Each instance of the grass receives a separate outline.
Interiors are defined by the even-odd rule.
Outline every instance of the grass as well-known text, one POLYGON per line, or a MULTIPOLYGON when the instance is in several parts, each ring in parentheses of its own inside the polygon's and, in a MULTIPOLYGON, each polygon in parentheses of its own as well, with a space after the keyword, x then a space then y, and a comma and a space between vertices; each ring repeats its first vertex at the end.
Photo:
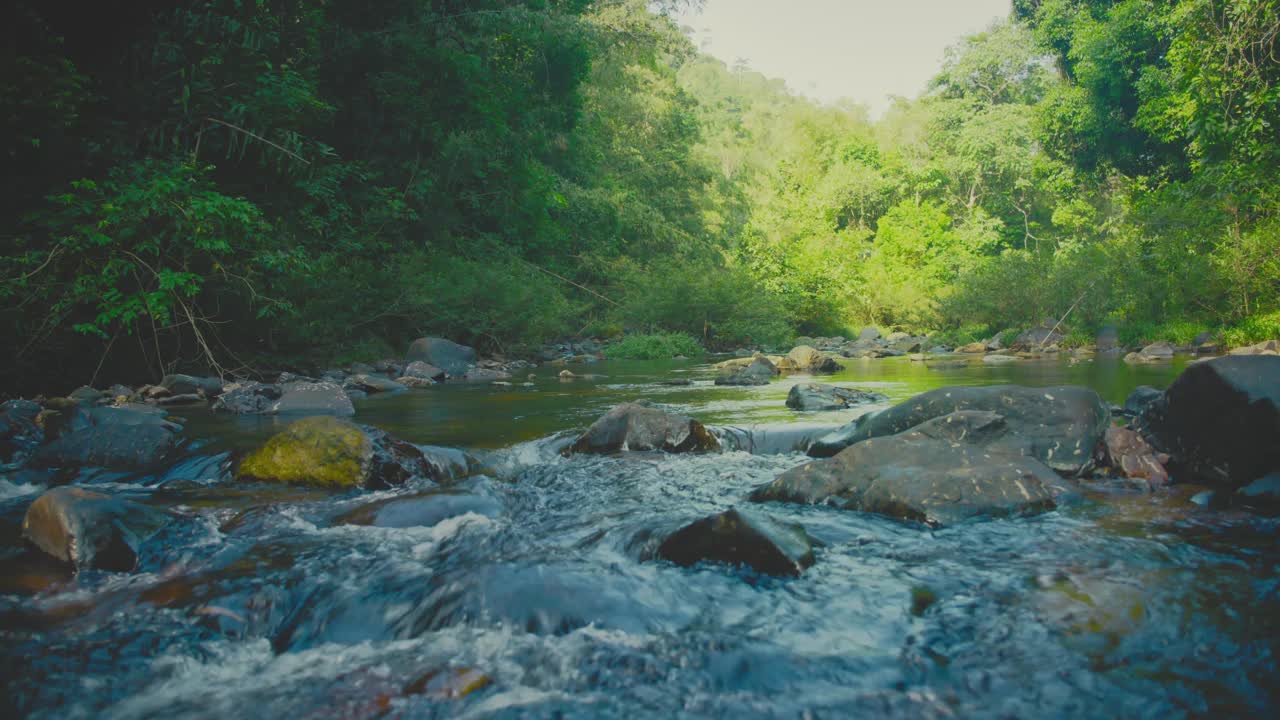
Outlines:
POLYGON ((668 359, 678 356, 701 356, 705 352, 701 345, 691 336, 679 333, 656 333, 631 335, 605 349, 605 355, 610 359, 668 359))

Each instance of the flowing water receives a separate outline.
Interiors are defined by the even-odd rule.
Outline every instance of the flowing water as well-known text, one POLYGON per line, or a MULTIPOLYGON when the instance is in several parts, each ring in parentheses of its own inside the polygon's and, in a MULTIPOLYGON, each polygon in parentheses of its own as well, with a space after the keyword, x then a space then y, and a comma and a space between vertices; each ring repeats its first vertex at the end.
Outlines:
MULTIPOLYGON (((1275 654, 1280 636, 1280 580, 1275 521, 1191 505, 1186 494, 1088 493, 1078 502, 1038 517, 970 523, 932 531, 867 514, 777 503, 761 508, 775 518, 802 524, 821 544, 815 565, 797 579, 777 579, 714 564, 683 568, 650 559, 656 541, 688 521, 738 504, 751 488, 806 460, 797 453, 674 456, 560 457, 565 440, 615 403, 643 397, 757 436, 790 423, 843 423, 867 409, 800 415, 782 405, 793 378, 757 388, 714 388, 709 367, 691 362, 614 363, 573 368, 600 377, 561 382, 548 367, 510 387, 450 386, 358 402, 357 419, 417 443, 472 448, 491 470, 460 485, 489 502, 428 527, 384 528, 335 523, 335 517, 370 501, 414 490, 336 495, 297 488, 239 487, 226 475, 226 452, 254 445, 281 421, 187 413, 187 436, 209 439, 190 459, 156 477, 105 477, 103 487, 174 511, 178 519, 145 545, 136 574, 84 572, 74 577, 19 550, 15 527, 34 493, 11 482, 0 482, 0 529, 6 534, 0 625, 8 716, 145 718, 154 717, 1139 717, 1268 716, 1280 700, 1275 654)), ((1117 403, 1137 384, 1167 385, 1180 368, 1057 360, 935 369, 897 359, 857 362, 827 381, 876 390, 895 402, 918 392, 950 384, 1086 384, 1117 403)))

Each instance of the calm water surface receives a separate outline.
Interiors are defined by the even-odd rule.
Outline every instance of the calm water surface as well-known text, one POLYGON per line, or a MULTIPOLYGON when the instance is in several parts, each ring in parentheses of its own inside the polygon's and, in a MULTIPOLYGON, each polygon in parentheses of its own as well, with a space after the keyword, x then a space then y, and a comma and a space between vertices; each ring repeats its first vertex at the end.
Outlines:
MULTIPOLYGON (((430 527, 391 529, 334 524, 335 516, 369 501, 413 490, 335 496, 294 489, 237 487, 216 462, 194 460, 162 476, 103 486, 179 512, 179 519, 147 544, 139 574, 87 573, 41 585, 53 571, 7 554, 8 579, 0 601, 0 652, 11 715, 55 718, 600 717, 1002 717, 1273 717, 1280 695, 1276 664, 1280 623, 1280 562, 1274 521, 1198 508, 1183 491, 1159 495, 1087 492, 1081 501, 1034 518, 978 522, 932 531, 857 512, 779 504, 762 508, 777 519, 800 523, 822 543, 816 565, 798 579, 780 580, 720 566, 681 568, 648 559, 657 540, 689 520, 739 504, 748 490, 805 460, 796 454, 561 458, 560 440, 617 402, 644 397, 681 408, 712 424, 842 423, 860 411, 801 415, 782 406, 793 377, 761 388, 715 388, 705 364, 607 363, 572 368, 604 377, 561 383, 552 368, 534 370, 533 387, 450 386, 359 402, 357 418, 417 442, 474 448, 494 472, 462 483, 467 491, 493 499, 500 512, 457 516, 430 527), (484 672, 492 683, 459 699, 421 689, 420 678, 463 668, 484 672), (672 377, 691 377, 692 387, 659 385, 672 377)), ((1087 384, 1117 403, 1137 384, 1167 385, 1178 367, 1048 361, 939 370, 897 359, 852 362, 844 373, 824 380, 882 391, 894 401, 947 384, 1087 384)), ((277 422, 189 413, 188 434, 217 436, 207 450, 254 444, 277 422)), ((0 503, 7 538, 31 493, 0 503)))

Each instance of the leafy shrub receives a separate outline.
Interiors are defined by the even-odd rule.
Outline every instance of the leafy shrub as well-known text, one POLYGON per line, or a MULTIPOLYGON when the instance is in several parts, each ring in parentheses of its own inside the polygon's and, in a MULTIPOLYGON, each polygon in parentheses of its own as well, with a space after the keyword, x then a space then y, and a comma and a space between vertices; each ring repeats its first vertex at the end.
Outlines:
POLYGON ((678 356, 701 356, 705 351, 694 338, 682 333, 659 333, 657 334, 641 334, 631 335, 607 348, 604 354, 611 359, 640 359, 644 360, 661 359, 668 359, 678 356))
POLYGON ((1221 333, 1222 339, 1228 347, 1238 347, 1274 339, 1280 339, 1280 310, 1269 313, 1253 315, 1226 329, 1221 333))

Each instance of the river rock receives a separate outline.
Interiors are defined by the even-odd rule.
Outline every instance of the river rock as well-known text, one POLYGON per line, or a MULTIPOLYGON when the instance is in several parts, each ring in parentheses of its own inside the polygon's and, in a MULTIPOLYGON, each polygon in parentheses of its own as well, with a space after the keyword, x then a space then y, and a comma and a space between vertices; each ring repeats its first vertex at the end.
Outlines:
POLYGON ((212 403, 212 410, 216 412, 227 412, 235 414, 256 414, 267 413, 283 393, 281 386, 248 381, 243 381, 227 385, 222 394, 212 403))
POLYGON ((1175 353, 1174 347, 1170 343, 1161 342, 1151 344, 1143 348, 1140 351, 1127 354, 1124 358, 1125 363, 1136 364, 1163 362, 1171 360, 1175 353))
POLYGON ((1137 387, 1127 396, 1123 406, 1123 413, 1131 417, 1136 417, 1142 415, 1147 407, 1163 398, 1164 392, 1150 386, 1143 385, 1137 387))
POLYGON ((853 405, 883 401, 887 399, 884 395, 856 389, 844 388, 822 383, 802 383, 793 386, 789 392, 786 402, 787 407, 801 411, 843 410, 853 405))
POLYGON ((480 383, 507 380, 511 378, 511 374, 501 370, 494 369, 473 367, 465 372, 463 377, 466 382, 475 383, 480 383))
POLYGON ((163 417, 124 409, 98 408, 114 412, 110 414, 102 414, 91 420, 91 425, 62 435, 37 449, 32 461, 39 467, 69 467, 92 466, 124 471, 144 471, 159 468, 174 452, 179 441, 175 433, 178 426, 165 421, 163 417))
POLYGON ((881 337, 881 333, 877 328, 868 326, 863 328, 860 332, 858 338, 859 341, 875 341, 881 337))
POLYGON ((1166 391, 1162 399, 1147 406, 1136 424, 1158 449, 1172 456, 1171 468, 1179 482, 1197 481, 1239 487, 1280 469, 1280 356, 1225 356, 1188 366, 1166 391))
POLYGON ((839 371, 843 368, 834 358, 808 345, 801 345, 792 349, 786 356, 794 365, 796 370, 814 373, 834 373, 839 371))
POLYGON ((441 381, 445 379, 446 373, 443 369, 422 361, 412 361, 406 366, 403 372, 404 377, 410 377, 437 381, 441 381))
POLYGON ((235 470, 236 479, 288 483, 342 489, 361 488, 374 489, 397 486, 415 477, 431 477, 436 474, 419 449, 376 428, 360 426, 339 418, 321 415, 298 420, 272 437, 262 446, 245 457, 235 470))
POLYGON ((1021 333, 1009 343, 1009 348, 1017 350, 1032 350, 1061 343, 1065 337, 1052 326, 1042 326, 1027 330, 1021 333))
POLYGON ((1258 479, 1239 489, 1236 494, 1239 500, 1245 505, 1257 510, 1272 514, 1280 513, 1280 472, 1273 472, 1258 479))
POLYGON ((18 399, 7 401, 0 405, 0 463, 6 464, 11 463, 18 465, 24 462, 32 452, 44 439, 44 433, 36 420, 42 410, 41 406, 33 401, 18 399))
POLYGON ((1023 358, 1014 355, 996 354, 982 356, 982 362, 986 364, 1002 364, 1020 361, 1023 358))
POLYGON ((1280 353, 1280 340, 1272 340, 1262 342, 1252 345, 1235 348, 1229 351, 1229 355, 1275 355, 1280 353))
POLYGON ((344 384, 344 389, 354 389, 362 391, 368 394, 399 392, 407 389, 405 385, 386 377, 374 374, 359 374, 348 377, 344 384))
POLYGON ((137 566, 139 546, 167 523, 168 515, 137 503, 77 487, 59 487, 46 491, 28 507, 22 526, 22 537, 43 552, 78 569, 96 568, 117 571, 131 571, 137 566))
POLYGON ((763 574, 788 577, 799 576, 803 570, 814 565, 813 542, 801 526, 777 521, 754 511, 732 508, 727 511, 698 520, 678 530, 663 541, 658 550, 658 556, 685 567, 704 561, 748 566, 763 574))
POLYGON ((462 377, 477 360, 477 355, 474 349, 442 338, 424 337, 413 341, 406 355, 406 363, 411 364, 416 361, 421 361, 442 369, 451 377, 462 377))
POLYGON ((777 369, 772 362, 762 355, 756 355, 748 365, 738 372, 719 376, 715 381, 715 385, 744 386, 766 385, 777 373, 777 369))
POLYGON ((693 418, 660 409, 645 401, 617 405, 600 418, 567 449, 567 453, 609 454, 624 451, 659 451, 676 453, 685 452, 714 451, 719 449, 719 441, 699 422, 693 418))
POLYGON ((209 398, 214 398, 222 393, 224 386, 222 379, 209 377, 199 377, 181 374, 172 374, 164 376, 159 385, 174 395, 202 395, 209 398))
POLYGON ((902 433, 859 441, 829 459, 816 460, 786 472, 752 492, 750 500, 834 504, 845 509, 867 511, 938 527, 979 516, 1013 516, 1039 513, 1055 507, 1054 497, 1060 482, 1054 471, 1031 455, 1031 443, 1016 434, 1003 416, 991 411, 964 410, 933 418, 902 433))
POLYGON ((973 342, 956 348, 956 352, 969 354, 984 353, 989 349, 986 343, 980 342, 973 342))
POLYGON ((891 408, 863 416, 816 442, 808 454, 818 457, 830 456, 860 440, 904 432, 928 420, 962 410, 981 410, 1000 413, 1009 432, 1028 441, 1031 455, 1065 476, 1078 476, 1092 466, 1094 451, 1110 421, 1110 408, 1092 389, 1075 386, 1036 388, 1008 385, 981 387, 944 387, 918 395, 891 408))
POLYGON ((396 382, 407 388, 414 389, 419 389, 428 388, 439 383, 431 379, 408 376, 397 378, 396 382))
POLYGON ((294 382, 281 386, 282 393, 279 399, 272 403, 267 412, 271 414, 328 414, 342 416, 350 416, 355 414, 355 410, 349 397, 340 385, 330 382, 294 382))
POLYGON ((884 337, 884 340, 888 343, 895 343, 907 339, 911 337, 908 333, 900 331, 895 331, 884 337))
POLYGON ((1169 456, 1154 449, 1136 432, 1128 428, 1112 426, 1107 428, 1104 437, 1104 446, 1110 466, 1121 472, 1126 478, 1145 479, 1150 490, 1158 489, 1169 484, 1169 476, 1164 466, 1169 460, 1169 456))
POLYGON ((470 513, 488 517, 495 517, 501 514, 501 505, 493 498, 453 490, 439 489, 411 495, 380 500, 344 513, 334 521, 340 524, 351 524, 390 528, 431 527, 448 518, 470 513))

